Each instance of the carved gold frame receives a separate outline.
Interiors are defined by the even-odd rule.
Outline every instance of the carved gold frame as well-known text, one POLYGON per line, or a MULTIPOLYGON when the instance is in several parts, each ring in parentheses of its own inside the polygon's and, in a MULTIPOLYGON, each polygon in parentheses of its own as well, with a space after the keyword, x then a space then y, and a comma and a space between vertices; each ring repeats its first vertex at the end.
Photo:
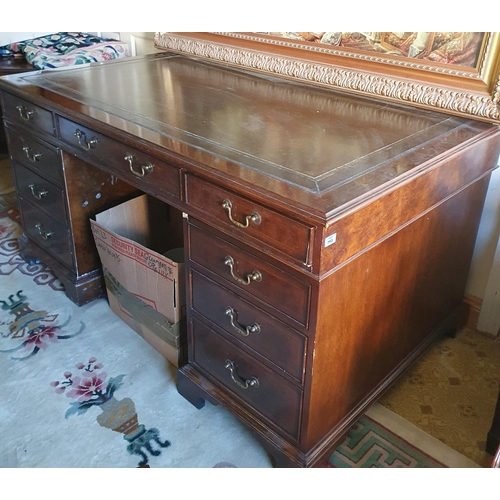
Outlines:
POLYGON ((500 124, 500 32, 485 32, 476 68, 438 63, 351 49, 345 49, 252 33, 222 32, 155 32, 155 48, 185 54, 245 69, 283 77, 298 81, 407 104, 457 115, 500 124))

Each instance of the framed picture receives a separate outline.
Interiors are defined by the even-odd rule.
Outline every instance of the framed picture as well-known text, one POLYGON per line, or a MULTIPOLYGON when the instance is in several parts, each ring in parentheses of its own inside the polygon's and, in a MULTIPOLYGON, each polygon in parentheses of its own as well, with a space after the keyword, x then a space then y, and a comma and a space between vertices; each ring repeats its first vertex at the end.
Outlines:
POLYGON ((444 112, 500 124, 500 33, 493 32, 199 32, 156 32, 155 45, 158 49, 187 54, 241 68, 326 87, 444 112))

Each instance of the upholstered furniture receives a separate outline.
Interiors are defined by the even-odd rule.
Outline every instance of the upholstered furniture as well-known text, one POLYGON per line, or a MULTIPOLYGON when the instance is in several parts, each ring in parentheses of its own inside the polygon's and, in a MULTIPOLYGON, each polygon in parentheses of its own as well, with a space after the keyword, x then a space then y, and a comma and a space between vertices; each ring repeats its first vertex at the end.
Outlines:
MULTIPOLYGON (((130 56, 127 44, 121 41, 96 36, 85 33, 60 32, 33 39, 16 42, 0 48, 3 55, 0 59, 0 76, 33 70, 52 69, 124 58, 130 56)), ((0 154, 8 153, 3 126, 0 119, 0 154)))
POLYGON ((16 56, 22 55, 25 61, 29 63, 34 69, 53 69, 71 66, 87 64, 124 58, 130 56, 127 42, 101 37, 87 33, 75 32, 59 32, 53 34, 9 44, 3 48, 16 56))

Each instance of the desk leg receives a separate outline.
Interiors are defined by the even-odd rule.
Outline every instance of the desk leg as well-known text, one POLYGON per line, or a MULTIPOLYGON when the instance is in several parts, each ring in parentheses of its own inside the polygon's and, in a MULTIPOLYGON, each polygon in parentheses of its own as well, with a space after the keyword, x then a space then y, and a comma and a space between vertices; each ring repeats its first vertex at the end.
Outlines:
POLYGON ((215 406, 220 404, 181 371, 177 371, 177 389, 180 395, 181 395, 194 406, 198 409, 202 409, 207 401, 215 406))
POLYGON ((36 256, 36 251, 34 252, 28 240, 24 234, 18 239, 19 252, 21 257, 24 261, 30 265, 35 265, 40 264, 41 260, 36 256))
POLYGON ((500 443, 500 393, 499 391, 495 412, 493 419, 492 425, 488 433, 487 438, 486 451, 490 454, 494 456, 499 449, 500 443))
POLYGON ((493 461, 492 462, 491 468, 500 468, 500 446, 499 446, 493 461))

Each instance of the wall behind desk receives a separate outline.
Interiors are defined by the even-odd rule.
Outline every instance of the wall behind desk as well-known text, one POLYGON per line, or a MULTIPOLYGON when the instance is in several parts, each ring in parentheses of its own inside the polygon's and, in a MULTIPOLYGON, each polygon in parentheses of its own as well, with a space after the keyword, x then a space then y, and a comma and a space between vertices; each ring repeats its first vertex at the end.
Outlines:
POLYGON ((119 32, 120 40, 127 42, 129 46, 130 50, 132 56, 139 56, 157 52, 161 52, 154 47, 154 32, 119 32))
POLYGON ((500 230, 500 167, 492 173, 475 247, 472 265, 467 286, 467 293, 476 297, 483 299, 486 286, 490 272, 494 259, 496 248, 499 240, 500 230))

